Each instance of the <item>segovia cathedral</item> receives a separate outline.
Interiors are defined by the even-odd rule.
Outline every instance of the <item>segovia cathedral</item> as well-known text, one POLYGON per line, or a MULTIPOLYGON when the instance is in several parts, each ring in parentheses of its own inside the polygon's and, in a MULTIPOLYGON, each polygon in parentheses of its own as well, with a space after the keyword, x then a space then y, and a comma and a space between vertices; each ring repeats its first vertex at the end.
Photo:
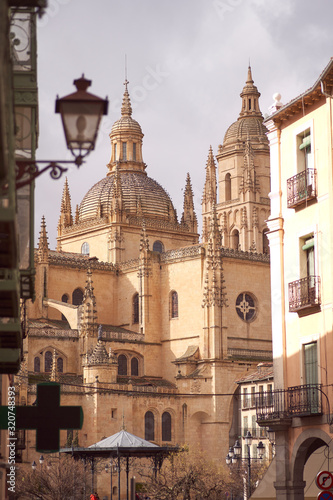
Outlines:
MULTIPOLYGON (((142 152, 143 134, 140 124, 133 118, 128 86, 126 80, 120 117, 111 128, 111 158, 105 176, 88 191, 74 212, 71 205, 70 187, 65 180, 61 202, 56 251, 49 249, 46 224, 43 216, 38 246, 35 255, 36 277, 36 300, 27 304, 28 331, 24 343, 24 359, 19 374, 15 377, 20 404, 32 405, 36 398, 36 382, 52 380, 61 383, 61 405, 80 405, 84 413, 83 428, 77 432, 63 430, 60 435, 61 447, 73 439, 78 446, 86 447, 116 433, 124 426, 128 432, 160 445, 187 444, 208 451, 211 457, 222 460, 241 431, 236 401, 237 380, 258 364, 272 359, 269 256, 266 221, 270 212, 270 179, 269 146, 259 104, 260 93, 254 84, 250 67, 241 95, 241 109, 238 119, 228 128, 215 156, 211 146, 208 152, 202 200, 202 237, 200 243, 190 175, 186 179, 182 217, 179 222, 171 199, 161 185, 150 177, 142 152)), ((35 449, 35 431, 25 431, 25 444, 21 461, 31 463, 38 455, 35 449)))

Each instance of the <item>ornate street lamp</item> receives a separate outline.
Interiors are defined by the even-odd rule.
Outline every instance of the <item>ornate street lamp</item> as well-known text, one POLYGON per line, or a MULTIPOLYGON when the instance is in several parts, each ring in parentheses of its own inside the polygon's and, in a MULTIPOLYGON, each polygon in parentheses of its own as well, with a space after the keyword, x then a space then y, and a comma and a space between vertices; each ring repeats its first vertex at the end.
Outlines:
MULTIPOLYGON (((247 467, 248 471, 247 478, 247 498, 249 499, 251 495, 251 460, 255 459, 257 458, 251 458, 250 446, 251 446, 253 438, 249 430, 244 438, 248 450, 247 457, 243 459, 241 457, 241 452, 242 448, 238 440, 236 440, 235 445, 229 448, 228 454, 226 457, 226 461, 227 465, 238 463, 238 461, 245 460, 247 461, 247 467)), ((261 440, 257 446, 259 459, 263 458, 265 451, 265 447, 261 440)))
POLYGON ((258 455, 260 459, 262 459, 264 455, 265 451, 265 447, 262 441, 260 441, 257 447, 258 455))
POLYGON ((17 189, 29 184, 46 170, 50 170, 50 175, 54 180, 59 178, 69 169, 59 164, 76 164, 78 168, 83 162, 83 160, 95 147, 96 140, 99 127, 102 116, 107 114, 108 106, 108 99, 103 99, 87 92, 87 88, 93 83, 82 75, 82 77, 74 81, 77 91, 69 95, 62 98, 57 97, 56 102, 55 112, 60 113, 64 130, 67 146, 73 155, 75 160, 31 160, 17 159, 16 185, 17 189), (44 164, 48 165, 41 169, 37 164, 44 164))
POLYGON ((70 150, 75 158, 75 163, 78 167, 82 164, 82 160, 90 151, 94 149, 98 130, 102 116, 107 114, 108 105, 108 101, 87 92, 87 88, 92 84, 91 80, 87 80, 82 74, 82 77, 74 81, 77 91, 69 95, 62 98, 57 98, 56 103, 55 112, 60 113, 63 125, 67 146, 70 150))
POLYGON ((33 461, 31 466, 33 471, 35 471, 37 467, 37 465, 35 461, 36 460, 33 461))

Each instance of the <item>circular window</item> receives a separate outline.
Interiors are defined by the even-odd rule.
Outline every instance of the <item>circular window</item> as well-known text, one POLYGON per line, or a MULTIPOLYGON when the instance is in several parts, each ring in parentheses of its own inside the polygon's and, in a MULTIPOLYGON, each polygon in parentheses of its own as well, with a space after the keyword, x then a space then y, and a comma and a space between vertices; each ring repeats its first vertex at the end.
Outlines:
POLYGON ((256 313, 256 302, 254 296, 248 293, 242 292, 244 293, 239 294, 236 300, 236 311, 239 317, 244 321, 250 322, 255 319, 256 313))

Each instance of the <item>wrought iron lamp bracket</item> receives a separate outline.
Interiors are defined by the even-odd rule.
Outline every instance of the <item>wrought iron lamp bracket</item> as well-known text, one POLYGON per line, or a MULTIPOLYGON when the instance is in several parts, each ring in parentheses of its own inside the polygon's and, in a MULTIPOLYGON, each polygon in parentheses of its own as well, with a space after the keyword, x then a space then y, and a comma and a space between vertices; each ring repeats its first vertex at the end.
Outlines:
POLYGON ((78 167, 82 166, 83 160, 83 156, 79 155, 73 160, 62 160, 58 161, 46 160, 16 160, 16 190, 32 183, 32 181, 48 170, 52 179, 59 179, 64 173, 68 171, 68 168, 61 165, 62 164, 74 164, 78 167), (39 164, 48 164, 44 167, 40 169, 39 164))

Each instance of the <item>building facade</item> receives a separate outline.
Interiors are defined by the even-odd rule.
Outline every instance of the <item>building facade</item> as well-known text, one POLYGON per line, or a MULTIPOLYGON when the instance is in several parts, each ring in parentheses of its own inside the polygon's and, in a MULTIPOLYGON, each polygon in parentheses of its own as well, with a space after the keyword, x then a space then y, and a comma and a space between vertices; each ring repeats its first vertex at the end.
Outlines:
MULTIPOLYGON (((20 404, 32 404, 36 396, 36 382, 56 379, 61 385, 61 405, 81 405, 84 412, 83 429, 77 432, 61 430, 61 446, 72 441, 85 447, 117 432, 124 426, 133 434, 158 444, 186 444, 204 449, 215 459, 224 459, 225 452, 238 436, 232 424, 233 399, 238 379, 260 362, 271 360, 271 323, 269 289, 269 256, 264 242, 266 226, 263 221, 269 214, 268 194, 269 150, 258 102, 259 97, 249 69, 247 82, 242 94, 241 126, 227 134, 217 156, 220 169, 217 173, 213 150, 209 149, 203 197, 203 242, 199 241, 190 175, 185 181, 183 214, 179 222, 169 194, 148 174, 149 169, 143 160, 143 134, 140 124, 133 118, 128 85, 126 81, 120 117, 111 128, 111 157, 105 178, 97 181, 74 211, 71 205, 70 187, 66 180, 61 201, 57 250, 50 250, 48 243, 46 221, 42 220, 39 242, 35 255, 36 275, 36 299, 28 307, 29 329, 24 345, 25 358, 16 380, 20 404), (223 180, 230 173, 233 192, 229 200, 218 198, 217 182, 221 169, 223 180), (243 109, 246 91, 255 99, 252 110, 243 109), (239 232, 239 244, 233 247, 229 244, 236 227, 239 232), (224 153, 227 147, 229 166, 224 166, 224 153), (224 229, 225 216, 230 224, 224 229)), ((29 463, 36 458, 34 431, 27 431, 23 462, 29 463)), ((107 497, 107 485, 98 485, 99 491, 107 497)))
MULTIPOLYGON (((276 462, 275 493, 277 499, 315 498, 308 488, 315 483, 316 474, 322 470, 329 470, 329 458, 332 451, 332 423, 331 418, 333 373, 330 358, 333 349, 332 338, 332 206, 333 196, 332 173, 332 108, 333 60, 328 65, 311 88, 284 106, 279 105, 265 122, 270 143, 272 185, 271 194, 271 214, 268 220, 271 261, 273 355, 274 359, 274 378, 273 407, 259 407, 257 415, 258 423, 275 427, 276 445, 276 462), (306 469, 307 465, 317 457, 316 465, 306 469)), ((321 491, 317 488, 316 495, 321 491)))
POLYGON ((240 419, 239 423, 241 440, 240 441, 242 448, 242 456, 247 458, 248 452, 244 437, 250 432, 253 439, 251 446, 251 457, 257 458, 258 445, 261 441, 265 448, 263 456, 263 460, 271 460, 274 454, 274 449, 269 439, 268 428, 258 425, 256 411, 257 399, 263 398, 265 393, 267 406, 272 405, 273 403, 274 376, 272 363, 260 363, 256 370, 238 380, 237 382, 240 390, 240 419))

